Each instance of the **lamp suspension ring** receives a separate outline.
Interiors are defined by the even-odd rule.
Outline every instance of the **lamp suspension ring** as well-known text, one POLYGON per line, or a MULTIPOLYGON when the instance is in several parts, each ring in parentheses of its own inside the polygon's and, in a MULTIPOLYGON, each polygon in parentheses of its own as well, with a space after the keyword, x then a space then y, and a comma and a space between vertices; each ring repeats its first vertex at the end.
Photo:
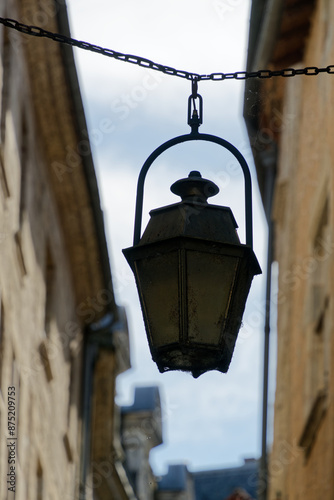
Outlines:
POLYGON ((191 128, 190 134, 182 135, 169 140, 158 147, 146 160, 140 172, 137 185, 137 191, 134 235, 134 245, 139 244, 141 234, 144 186, 146 175, 153 162, 166 150, 180 143, 196 140, 202 140, 218 144, 232 153, 239 163, 243 171, 244 177, 245 200, 246 245, 253 249, 252 211, 252 191, 250 171, 246 160, 237 148, 226 140, 214 135, 199 133, 198 129, 203 122, 203 101, 202 97, 198 92, 198 85, 199 77, 193 76, 191 82, 191 94, 188 99, 188 124, 191 128), (197 99, 199 100, 197 110, 196 103, 197 99))
MULTIPOLYGON (((233 154, 239 163, 242 169, 244 177, 245 197, 245 215, 246 237, 246 245, 253 249, 252 209, 252 189, 250 171, 246 160, 237 148, 226 140, 217 136, 198 132, 198 126, 192 127, 192 131, 188 134, 178 136, 169 140, 161 145, 151 153, 143 165, 138 178, 136 204, 134 235, 134 246, 139 243, 141 236, 142 216, 143 206, 144 184, 147 173, 153 162, 164 152, 168 149, 178 144, 195 140, 200 140, 214 143, 219 145, 226 149, 233 154)), ((193 98, 190 95, 188 103, 193 98)), ((200 103, 203 101, 200 98, 200 103)))

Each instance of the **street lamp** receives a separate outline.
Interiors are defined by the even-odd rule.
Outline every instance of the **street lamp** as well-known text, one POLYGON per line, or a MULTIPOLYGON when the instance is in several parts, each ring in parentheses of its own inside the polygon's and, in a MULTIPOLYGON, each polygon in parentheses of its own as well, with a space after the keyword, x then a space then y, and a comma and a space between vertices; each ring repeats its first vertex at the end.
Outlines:
POLYGON ((151 354, 160 371, 176 370, 189 371, 196 377, 210 370, 228 371, 253 276, 262 272, 252 248, 252 217, 251 184, 249 169, 243 157, 237 149, 225 140, 212 135, 199 133, 198 128, 202 121, 202 99, 193 89, 193 93, 189 99, 189 111, 196 98, 200 99, 199 116, 195 107, 192 116, 188 110, 188 122, 192 129, 191 133, 171 139, 156 149, 144 163, 138 179, 134 245, 123 252, 135 276, 151 354), (208 204, 207 199, 220 191, 212 181, 202 178, 200 172, 192 171, 187 178, 174 182, 170 191, 182 197, 180 202, 150 211, 151 218, 141 238, 141 225, 144 181, 148 170, 153 162, 163 151, 177 144, 193 140, 203 140, 216 143, 229 150, 238 160, 244 172, 245 182, 246 244, 241 244, 236 231, 237 225, 230 208, 208 204))

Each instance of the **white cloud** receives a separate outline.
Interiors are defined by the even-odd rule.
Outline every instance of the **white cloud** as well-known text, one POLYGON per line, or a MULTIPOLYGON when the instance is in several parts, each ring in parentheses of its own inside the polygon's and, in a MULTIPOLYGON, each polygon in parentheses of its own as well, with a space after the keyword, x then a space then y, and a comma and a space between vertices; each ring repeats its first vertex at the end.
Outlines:
POLYGON ((249 2, 230 0, 193 0, 171 0, 167 2, 155 0, 114 2, 104 1, 94 2, 94 10, 89 0, 69 0, 68 4, 72 21, 71 25, 74 36, 125 53, 133 54, 152 59, 159 63, 174 67, 186 65, 178 69, 199 72, 212 72, 225 71, 221 67, 223 63, 227 72, 243 69, 234 65, 244 62, 245 56, 244 47, 247 34, 247 15, 249 8, 249 2))

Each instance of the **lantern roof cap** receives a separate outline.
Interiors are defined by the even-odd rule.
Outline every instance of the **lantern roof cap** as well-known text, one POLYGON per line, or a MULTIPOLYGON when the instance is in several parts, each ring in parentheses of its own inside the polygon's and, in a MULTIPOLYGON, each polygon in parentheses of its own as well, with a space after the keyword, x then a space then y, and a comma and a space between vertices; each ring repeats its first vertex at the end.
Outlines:
POLYGON ((140 246, 159 241, 177 237, 184 237, 197 238, 215 242, 220 242, 236 244, 241 244, 236 230, 238 226, 230 208, 207 203, 207 198, 213 196, 219 192, 218 186, 213 182, 207 179, 203 179, 199 171, 191 171, 188 177, 176 181, 170 188, 173 193, 182 197, 181 201, 173 204, 151 210, 150 213, 151 218, 138 244, 140 246))

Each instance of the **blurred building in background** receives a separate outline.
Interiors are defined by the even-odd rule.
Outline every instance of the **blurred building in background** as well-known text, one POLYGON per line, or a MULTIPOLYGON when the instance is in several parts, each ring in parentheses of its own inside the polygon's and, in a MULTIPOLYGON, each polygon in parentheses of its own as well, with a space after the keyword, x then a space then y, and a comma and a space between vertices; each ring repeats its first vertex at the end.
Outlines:
POLYGON ((148 500, 153 499, 156 488, 156 481, 152 470, 149 463, 149 455, 152 448, 162 444, 162 424, 160 395, 158 387, 155 386, 151 387, 136 387, 135 392, 134 401, 132 405, 121 408, 122 422, 121 434, 123 445, 125 452, 126 466, 131 483, 135 490, 139 500, 148 500))
MULTIPOLYGON (((333 173, 334 143, 332 136, 334 129, 334 113, 331 104, 334 97, 334 81, 332 75, 326 72, 319 74, 317 68, 334 64, 334 3, 326 0, 253 0, 251 16, 248 59, 248 70, 295 68, 308 68, 309 76, 294 75, 292 70, 289 78, 278 77, 249 80, 246 84, 245 97, 245 116, 252 145, 262 196, 268 219, 274 223, 274 258, 279 264, 279 281, 278 296, 272 306, 278 308, 278 325, 277 370, 273 444, 268 463, 269 500, 332 498, 334 494, 334 408, 332 403, 334 395, 333 371, 334 353, 332 337, 333 323, 334 268, 333 259, 334 178, 333 173)), ((327 71, 333 72, 333 65, 327 71)))
POLYGON ((254 459, 246 459, 243 466, 238 467, 190 472, 185 465, 179 464, 169 466, 167 474, 160 478, 157 489, 156 500, 252 500, 256 498, 258 482, 258 461, 254 459))
POLYGON ((229 468, 197 472, 193 473, 193 477, 196 494, 196 500, 204 500, 208 497, 211 500, 217 500, 221 499, 226 500, 252 500, 256 498, 258 479, 258 460, 252 459, 245 459, 243 466, 229 468))
POLYGON ((189 471, 186 465, 182 464, 175 464, 173 465, 169 465, 167 473, 161 477, 158 483, 158 488, 156 496, 156 500, 194 500, 198 497, 195 494, 193 475, 189 471))

